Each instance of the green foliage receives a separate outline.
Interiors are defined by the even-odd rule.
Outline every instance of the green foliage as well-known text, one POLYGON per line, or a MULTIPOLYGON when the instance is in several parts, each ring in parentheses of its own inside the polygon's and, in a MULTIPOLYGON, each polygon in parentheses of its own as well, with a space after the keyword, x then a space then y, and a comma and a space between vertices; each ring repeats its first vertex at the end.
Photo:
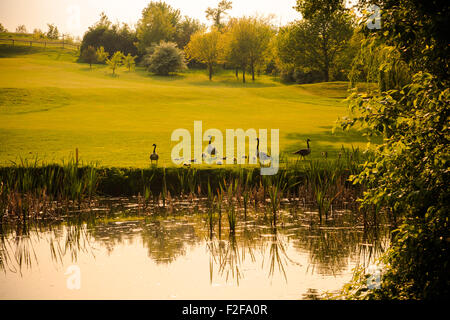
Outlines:
POLYGON ((106 59, 106 63, 112 70, 112 74, 115 75, 115 71, 118 67, 122 65, 123 63, 124 56, 122 52, 118 51, 113 54, 113 55, 110 59, 106 59))
MULTIPOLYGON (((445 0, 435 0, 431 2, 425 2, 413 0, 407 0, 403 1, 399 4, 397 0, 383 0, 381 10, 382 32, 377 33, 378 38, 383 41, 386 45, 395 47, 400 53, 402 60, 407 62, 413 73, 421 71, 431 73, 439 79, 449 79, 450 71, 449 59, 450 55, 450 47, 448 44, 448 17, 450 13, 450 3, 445 0)), ((373 1, 362 1, 363 3, 367 2, 371 3, 373 1)))
POLYGON ((215 65, 221 61, 223 54, 223 39, 222 35, 218 30, 213 28, 210 32, 205 32, 205 30, 199 31, 192 36, 191 40, 185 50, 188 59, 191 60, 193 59, 201 63, 205 63, 208 67, 209 75, 209 79, 212 80, 213 69, 214 65, 215 65))
POLYGON ((179 71, 187 68, 183 51, 177 48, 175 43, 169 42, 163 42, 157 46, 153 49, 153 53, 149 54, 145 57, 145 63, 148 71, 152 72, 158 75, 168 75, 169 73, 179 71))
POLYGON ((191 39, 191 36, 197 32, 205 28, 205 27, 199 20, 191 18, 185 16, 181 22, 177 25, 176 35, 175 36, 175 41, 177 44, 178 48, 183 49, 184 49, 191 39))
POLYGON ((243 82, 245 82, 245 73, 248 66, 252 75, 252 80, 255 80, 255 70, 258 66, 263 64, 268 55, 270 41, 274 33, 273 29, 268 20, 254 17, 244 17, 230 20, 225 31, 224 43, 226 43, 225 54, 227 60, 230 64, 240 68, 243 72, 243 82))
POLYGON ((385 142, 377 148, 377 156, 373 162, 367 162, 362 173, 353 177, 354 183, 361 183, 369 187, 362 200, 362 206, 382 206, 387 208, 396 219, 400 214, 405 218, 404 222, 397 231, 390 251, 385 258, 387 269, 383 284, 383 290, 379 295, 394 298, 430 298, 449 295, 450 281, 448 270, 449 244, 450 239, 448 215, 449 199, 449 177, 448 163, 450 156, 449 144, 450 132, 448 125, 449 116, 450 90, 430 74, 418 73, 413 77, 412 83, 399 90, 384 92, 370 99, 356 93, 349 98, 353 112, 357 111, 359 115, 344 122, 344 127, 362 123, 374 133, 384 134, 385 142))
MULTIPOLYGON (((414 1, 398 1, 386 0, 381 3, 383 30, 371 33, 364 26, 364 18, 361 22, 363 32, 368 34, 362 49, 369 53, 366 77, 373 81, 378 75, 389 78, 381 80, 379 90, 366 94, 359 94, 354 90, 349 99, 351 117, 343 120, 342 124, 344 128, 356 126, 367 128, 370 134, 382 135, 385 141, 377 147, 374 160, 366 162, 361 173, 352 177, 353 183, 366 185, 367 190, 361 200, 362 208, 374 206, 384 208, 400 226, 394 231, 390 249, 382 259, 384 270, 380 289, 367 291, 364 287, 364 277, 361 273, 344 291, 348 298, 403 299, 448 299, 450 295, 449 251, 450 245, 449 211, 450 199, 448 162, 450 158, 449 141, 449 113, 450 95, 448 71, 448 41, 444 31, 446 23, 444 16, 448 15, 450 7, 449 2, 437 1, 427 4, 414 1), (410 83, 401 87, 405 81, 410 83)), ((372 1, 359 1, 362 8, 372 1)))
POLYGON ((126 54, 137 55, 137 49, 134 44, 137 40, 135 31, 129 28, 128 24, 122 24, 122 27, 118 24, 112 24, 104 13, 102 13, 99 21, 88 29, 88 30, 84 35, 80 48, 81 52, 90 45, 96 48, 104 47, 107 52, 113 52, 120 51, 126 54))
POLYGON ((174 41, 177 33, 177 27, 181 19, 181 15, 179 10, 172 7, 164 2, 157 2, 151 1, 147 7, 142 12, 142 17, 139 21, 137 27, 138 48, 140 53, 144 54, 147 48, 159 43, 162 41, 174 41))
POLYGON ((378 83, 378 88, 382 91, 386 91, 392 89, 400 89, 411 81, 411 71, 408 65, 401 58, 399 50, 392 46, 388 46, 378 40, 374 34, 365 37, 361 34, 364 33, 359 29, 358 34, 364 37, 360 40, 360 47, 352 63, 352 68, 348 76, 351 82, 352 88, 359 82, 374 83, 378 83))
POLYGON ((96 53, 96 58, 97 62, 101 63, 105 63, 106 59, 109 57, 109 53, 107 52, 105 52, 105 50, 103 46, 97 48, 96 53))
POLYGON ((57 27, 53 24, 47 24, 48 28, 47 34, 46 35, 48 39, 50 39, 55 40, 59 38, 59 32, 57 27))
POLYGON ((36 28, 36 29, 33 30, 33 38, 37 40, 43 39, 47 36, 42 32, 42 30, 36 28))
POLYGON ((221 0, 218 4, 216 8, 208 7, 206 11, 205 11, 207 19, 212 21, 215 27, 219 29, 223 29, 224 25, 222 21, 222 16, 226 14, 226 10, 227 11, 232 9, 232 2, 230 1, 225 0, 221 0))
POLYGON ((123 63, 126 68, 130 71, 135 68, 135 62, 136 56, 132 56, 129 54, 126 56, 124 56, 123 63))
MULTIPOLYGON (((336 61, 342 60, 341 55, 349 54, 353 53, 346 50, 353 33, 352 17, 344 7, 342 1, 333 1, 322 6, 313 1, 298 1, 298 8, 304 17, 304 19, 293 23, 281 29, 278 35, 277 44, 277 53, 281 70, 292 70, 298 67, 305 68, 310 68, 312 73, 321 73, 321 81, 330 81, 331 69, 336 69, 337 65, 336 61)), ((351 68, 348 64, 347 69, 351 68)))
POLYGON ((8 32, 8 31, 0 22, 0 33, 4 33, 8 32))
POLYGON ((25 25, 20 25, 16 27, 16 33, 27 33, 27 30, 25 25))
POLYGON ((297 0, 296 3, 295 9, 301 13, 303 18, 307 19, 311 19, 320 16, 323 18, 329 17, 333 15, 338 11, 344 10, 344 2, 341 0, 297 0))
POLYGON ((250 62, 250 50, 249 46, 252 36, 247 19, 245 18, 240 19, 234 18, 229 21, 225 35, 224 39, 226 43, 225 50, 225 54, 227 62, 236 67, 242 69, 242 78, 244 84, 245 82, 245 75, 248 66, 250 62))
POLYGON ((88 46, 83 52, 82 50, 81 56, 82 60, 88 63, 89 63, 91 70, 92 68, 92 63, 95 63, 97 60, 97 56, 95 48, 92 46, 88 46))

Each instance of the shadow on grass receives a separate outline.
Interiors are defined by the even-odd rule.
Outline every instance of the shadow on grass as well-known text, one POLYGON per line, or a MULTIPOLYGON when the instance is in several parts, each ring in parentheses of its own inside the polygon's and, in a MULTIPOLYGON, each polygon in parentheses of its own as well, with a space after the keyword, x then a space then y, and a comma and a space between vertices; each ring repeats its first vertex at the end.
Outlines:
POLYGON ((73 62, 76 56, 76 51, 62 48, 58 47, 48 47, 46 48, 42 46, 31 46, 27 45, 19 44, 13 46, 8 44, 0 44, 0 58, 12 58, 17 56, 34 55, 48 58, 51 60, 73 62))
POLYGON ((163 81, 170 82, 175 81, 182 80, 186 78, 186 75, 182 73, 171 73, 168 75, 157 75, 153 73, 149 72, 144 69, 145 70, 136 70, 137 74, 146 78, 149 78, 156 81, 163 81))
POLYGON ((34 54, 40 52, 42 52, 42 48, 26 46, 24 45, 18 45, 14 46, 7 44, 0 44, 0 58, 8 58, 13 57, 19 55, 23 55, 34 54))
POLYGON ((251 79, 245 83, 242 82, 242 79, 238 80, 227 79, 221 80, 215 80, 213 76, 212 82, 208 80, 196 81, 190 81, 189 84, 197 86, 217 86, 237 88, 255 88, 274 87, 278 85, 274 83, 261 82, 258 82, 258 80, 252 81, 251 79))
POLYGON ((334 133, 332 133, 332 126, 320 126, 325 130, 319 133, 309 134, 301 133, 290 133, 285 137, 290 140, 294 140, 297 144, 287 146, 286 152, 291 153, 300 149, 306 148, 306 140, 310 138, 311 156, 313 158, 318 158, 322 156, 321 153, 326 151, 329 157, 333 158, 337 156, 344 144, 348 144, 352 145, 357 144, 364 144, 370 142, 373 144, 377 144, 382 142, 382 137, 373 137, 369 138, 363 135, 363 132, 352 129, 348 131, 343 131, 340 129, 336 129, 334 133))
POLYGON ((79 71, 86 72, 90 72, 95 70, 94 66, 93 65, 92 70, 89 66, 88 64, 87 68, 85 65, 84 67, 84 64, 80 63, 80 65, 83 65, 83 68, 82 66, 79 70, 79 71))

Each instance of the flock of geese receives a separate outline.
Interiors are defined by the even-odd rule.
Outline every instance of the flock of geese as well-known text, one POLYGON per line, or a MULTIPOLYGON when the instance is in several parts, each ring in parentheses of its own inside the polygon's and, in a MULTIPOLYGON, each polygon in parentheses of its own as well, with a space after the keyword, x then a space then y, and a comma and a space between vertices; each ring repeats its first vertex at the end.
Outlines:
MULTIPOLYGON (((266 153, 259 150, 259 142, 260 144, 259 138, 256 138, 257 142, 257 146, 255 158, 263 162, 271 160, 271 156, 266 153)), ((212 144, 212 135, 208 136, 209 140, 208 146, 206 152, 210 157, 209 159, 213 160, 217 160, 216 157, 217 152, 216 148, 212 144)), ((306 140, 307 144, 307 149, 301 149, 293 153, 293 154, 301 156, 303 159, 311 153, 311 148, 309 142, 311 141, 309 138, 306 140)), ((158 162, 159 156, 156 152, 157 145, 153 143, 153 152, 150 157, 151 164, 158 162)), ((208 156, 204 153, 202 153, 202 159, 208 159, 208 156)), ((195 163, 197 159, 191 159, 190 162, 195 163)), ((326 151, 321 154, 325 157, 327 157, 326 151)), ((221 165, 222 161, 218 160, 217 164, 221 165)), ((234 157, 234 163, 237 164, 237 159, 234 157)), ((191 165, 185 162, 184 166, 189 166, 191 165)), ((226 157, 223 157, 222 160, 226 160, 226 157)), ((248 158, 247 156, 243 156, 243 158, 248 158)), ((180 159, 174 159, 177 160, 183 160, 182 158, 180 159)))

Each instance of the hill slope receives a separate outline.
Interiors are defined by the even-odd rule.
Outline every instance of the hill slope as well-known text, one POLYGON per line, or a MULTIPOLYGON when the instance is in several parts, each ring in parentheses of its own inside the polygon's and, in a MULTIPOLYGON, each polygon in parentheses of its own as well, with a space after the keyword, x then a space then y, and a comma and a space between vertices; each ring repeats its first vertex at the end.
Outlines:
POLYGON ((203 131, 209 128, 218 128, 225 134, 225 129, 254 128, 280 129, 280 147, 283 152, 305 147, 306 137, 312 140, 312 157, 320 158, 320 152, 326 149, 331 156, 336 155, 341 145, 365 145, 366 141, 358 134, 331 134, 331 128, 338 116, 345 115, 346 109, 342 99, 346 96, 347 83, 339 82, 304 85, 285 85, 265 75, 253 83, 241 84, 232 73, 223 72, 214 76, 212 82, 208 81, 205 71, 193 71, 169 77, 152 76, 142 69, 130 72, 122 68, 116 77, 111 76, 111 71, 105 66, 95 65, 91 71, 88 65, 76 63, 75 52, 58 49, 41 49, 0 45, 0 164, 5 164, 20 157, 38 157, 50 161, 60 161, 78 148, 83 161, 97 161, 106 166, 122 166, 143 167, 148 165, 148 155, 156 142, 161 164, 171 165, 170 154, 175 142, 171 142, 171 133, 178 128, 186 128, 193 134, 193 120, 203 120, 203 131))

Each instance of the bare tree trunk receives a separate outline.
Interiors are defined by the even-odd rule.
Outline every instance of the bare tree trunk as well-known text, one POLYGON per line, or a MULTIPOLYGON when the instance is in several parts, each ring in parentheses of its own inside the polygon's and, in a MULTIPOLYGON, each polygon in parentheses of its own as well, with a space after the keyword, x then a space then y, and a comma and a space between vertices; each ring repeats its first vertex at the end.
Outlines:
POLYGON ((243 74, 243 83, 245 83, 246 82, 245 77, 245 69, 244 67, 242 72, 243 74))
POLYGON ((236 66, 235 71, 236 78, 238 81, 239 77, 238 71, 240 69, 237 67, 236 66))
POLYGON ((208 67, 209 69, 209 78, 210 82, 212 79, 212 75, 213 69, 212 71, 212 66, 210 63, 208 67))

